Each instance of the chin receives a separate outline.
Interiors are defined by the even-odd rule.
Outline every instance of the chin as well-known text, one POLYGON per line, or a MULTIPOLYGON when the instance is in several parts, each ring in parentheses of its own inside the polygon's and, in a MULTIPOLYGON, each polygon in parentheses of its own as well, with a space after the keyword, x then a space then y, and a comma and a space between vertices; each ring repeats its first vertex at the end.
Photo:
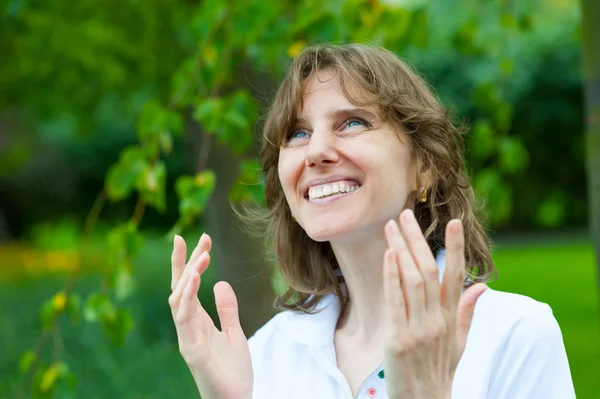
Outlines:
POLYGON ((302 226, 308 236, 313 240, 318 242, 335 241, 344 240, 349 238, 357 231, 357 227, 352 223, 347 222, 343 223, 338 222, 336 223, 328 221, 326 218, 315 218, 302 226))

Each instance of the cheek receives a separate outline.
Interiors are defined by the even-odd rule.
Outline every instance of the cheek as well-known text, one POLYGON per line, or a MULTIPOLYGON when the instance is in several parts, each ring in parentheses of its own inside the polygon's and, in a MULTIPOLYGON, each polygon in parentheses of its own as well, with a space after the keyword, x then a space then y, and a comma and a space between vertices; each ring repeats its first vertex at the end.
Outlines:
POLYGON ((278 165, 278 171, 279 179, 289 204, 291 197, 296 191, 297 184, 302 170, 302 164, 297 157, 294 157, 295 154, 280 154, 278 165))

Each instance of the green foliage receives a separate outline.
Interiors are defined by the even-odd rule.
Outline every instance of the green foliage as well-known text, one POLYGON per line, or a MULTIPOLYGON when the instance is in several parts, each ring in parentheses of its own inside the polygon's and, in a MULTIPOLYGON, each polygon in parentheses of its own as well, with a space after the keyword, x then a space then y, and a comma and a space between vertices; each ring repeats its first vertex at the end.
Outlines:
POLYGON ((114 320, 117 318, 117 310, 108 295, 98 292, 91 294, 87 299, 83 309, 83 313, 84 319, 88 322, 92 322, 114 320))
POLYGON ((106 190, 109 198, 116 201, 124 199, 129 197, 136 186, 139 182, 143 182, 142 172, 149 166, 146 157, 142 148, 136 145, 127 148, 122 151, 120 157, 119 162, 112 166, 107 173, 106 184, 106 190))
POLYGON ((180 232, 183 228, 188 227, 200 216, 207 204, 214 190, 216 179, 214 172, 210 170, 206 170, 194 176, 180 176, 176 182, 176 190, 180 199, 179 206, 180 217, 175 228, 175 232, 180 232))

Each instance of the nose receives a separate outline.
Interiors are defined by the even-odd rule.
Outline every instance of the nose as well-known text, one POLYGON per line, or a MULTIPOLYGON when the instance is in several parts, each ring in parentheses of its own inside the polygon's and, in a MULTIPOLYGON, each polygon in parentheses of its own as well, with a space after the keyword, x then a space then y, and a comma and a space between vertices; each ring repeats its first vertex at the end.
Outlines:
POLYGON ((321 166, 338 163, 339 155, 335 144, 336 142, 336 137, 333 132, 326 130, 318 131, 314 130, 307 147, 306 160, 305 162, 307 167, 313 168, 317 166, 321 166))

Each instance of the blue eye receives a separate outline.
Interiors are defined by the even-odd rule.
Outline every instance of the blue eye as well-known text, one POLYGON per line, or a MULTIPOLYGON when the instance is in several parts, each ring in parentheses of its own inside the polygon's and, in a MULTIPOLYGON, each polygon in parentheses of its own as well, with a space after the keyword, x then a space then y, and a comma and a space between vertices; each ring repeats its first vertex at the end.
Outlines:
POLYGON ((297 131, 293 131, 288 134, 287 139, 288 142, 293 140, 296 139, 302 139, 306 137, 308 137, 308 135, 305 131, 301 130, 295 130, 297 131))
POLYGON ((307 136, 307 134, 305 132, 301 131, 296 131, 298 132, 293 132, 290 138, 299 138, 307 136))
POLYGON ((368 122, 361 118, 358 118, 354 117, 356 118, 351 118, 346 121, 344 127, 348 128, 362 125, 363 126, 370 127, 370 125, 368 122))

